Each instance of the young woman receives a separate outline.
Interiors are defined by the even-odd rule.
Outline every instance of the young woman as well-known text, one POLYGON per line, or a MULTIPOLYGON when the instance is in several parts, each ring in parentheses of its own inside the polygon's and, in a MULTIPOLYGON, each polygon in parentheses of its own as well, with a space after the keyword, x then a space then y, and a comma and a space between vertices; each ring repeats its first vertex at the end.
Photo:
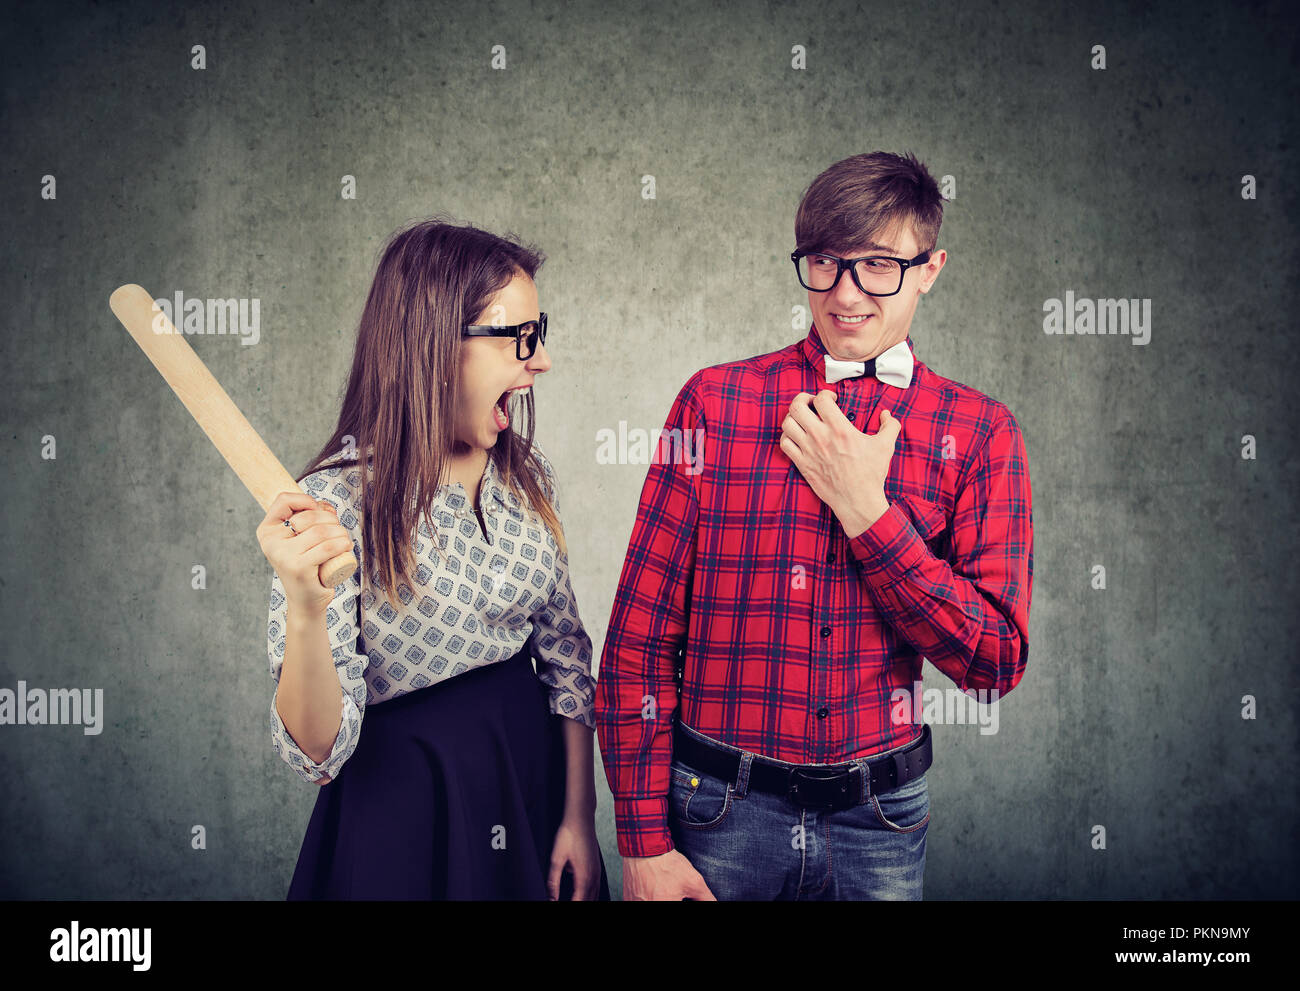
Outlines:
POLYGON ((592 650, 573 597, 552 467, 533 442, 533 381, 551 366, 534 278, 544 256, 514 241, 472 228, 428 220, 396 232, 385 247, 361 318, 350 376, 336 432, 299 478, 310 493, 280 493, 256 531, 273 569, 268 634, 271 672, 277 683, 269 715, 274 749, 303 779, 321 785, 287 896, 291 899, 609 899, 594 826, 592 650), (321 587, 318 566, 351 547, 361 568, 336 589, 321 587))

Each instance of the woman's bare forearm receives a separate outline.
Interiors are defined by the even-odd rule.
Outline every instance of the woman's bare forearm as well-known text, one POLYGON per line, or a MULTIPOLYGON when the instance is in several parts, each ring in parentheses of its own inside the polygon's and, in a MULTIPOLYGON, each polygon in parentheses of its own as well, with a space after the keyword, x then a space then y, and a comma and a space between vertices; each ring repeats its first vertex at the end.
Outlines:
POLYGON ((557 717, 562 719, 566 759, 566 774, 564 819, 583 819, 589 823, 594 816, 596 800, 594 786, 593 751, 593 731, 576 720, 566 717, 557 717))
POLYGON ((286 618, 286 644, 277 690, 277 710, 287 730, 304 753, 317 764, 328 757, 341 726, 342 690, 331 652, 324 610, 317 614, 296 610, 290 603, 286 618))

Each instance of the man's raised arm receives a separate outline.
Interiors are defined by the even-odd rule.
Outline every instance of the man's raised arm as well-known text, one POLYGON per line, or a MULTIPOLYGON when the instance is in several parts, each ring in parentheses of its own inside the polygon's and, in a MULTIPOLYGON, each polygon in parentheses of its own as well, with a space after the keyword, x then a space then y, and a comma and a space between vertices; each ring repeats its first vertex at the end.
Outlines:
POLYGON ((962 689, 987 688, 1004 695, 1017 685, 1025 670, 1028 653, 1027 626, 1032 587, 1032 499, 1023 438, 1015 419, 1008 413, 992 425, 957 497, 952 528, 953 565, 934 557, 898 507, 894 507, 850 543, 877 609, 897 632, 962 689))

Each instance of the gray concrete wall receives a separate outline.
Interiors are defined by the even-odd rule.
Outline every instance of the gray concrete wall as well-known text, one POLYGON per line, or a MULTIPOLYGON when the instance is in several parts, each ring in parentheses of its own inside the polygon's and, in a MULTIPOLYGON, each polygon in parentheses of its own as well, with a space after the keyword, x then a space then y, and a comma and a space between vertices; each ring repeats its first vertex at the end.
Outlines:
MULTIPOLYGON (((950 261, 912 323, 917 355, 934 369, 1007 403, 1024 430, 1034 490, 1035 566, 1028 674, 1001 706, 999 733, 937 725, 926 892, 929 899, 1296 897, 1297 429, 1289 387, 1296 369, 1294 29, 1284 3, 1083 5, 910 3, 706 4, 222 4, 206 10, 136 4, 36 6, 18 12, 3 40, 3 456, 9 472, 3 495, 0 687, 102 687, 104 730, 0 725, 0 896, 22 898, 283 898, 315 794, 270 751, 265 626, 270 570, 253 535, 261 513, 108 310, 109 292, 129 281, 163 294, 260 298, 260 340, 195 339, 196 350, 293 472, 329 435, 378 246, 402 222, 436 213, 524 236, 550 255, 539 282, 555 366, 537 385, 538 438, 559 470, 577 598, 599 654, 646 466, 597 464, 597 430, 659 427, 678 388, 699 367, 774 350, 802 337, 791 308, 807 303, 788 262, 798 196, 820 169, 858 151, 911 150, 953 184, 940 239, 950 261), (1043 302, 1074 295, 1151 299, 1151 341, 1044 334, 1043 302), (356 176, 357 199, 340 198, 342 176, 356 176), (206 566, 207 589, 191 589, 193 564, 206 566), (206 46, 206 69, 191 69, 191 46, 206 46), (206 827, 207 850, 191 849, 193 825, 206 827), (806 45, 806 69, 791 68, 792 46, 806 45), (492 46, 505 46, 506 69, 490 68, 492 46)), ((598 827, 616 892, 621 874, 604 774, 598 767, 598 827)), ((927 666, 927 686, 951 684, 927 666)))

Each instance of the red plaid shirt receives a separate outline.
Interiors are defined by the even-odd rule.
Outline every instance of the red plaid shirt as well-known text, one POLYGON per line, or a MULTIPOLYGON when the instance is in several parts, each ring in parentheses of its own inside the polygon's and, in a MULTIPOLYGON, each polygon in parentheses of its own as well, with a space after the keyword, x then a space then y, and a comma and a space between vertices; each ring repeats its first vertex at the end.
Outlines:
POLYGON ((672 849, 667 798, 679 649, 684 651, 679 717, 688 725, 731 746, 792 763, 835 763, 891 749, 916 737, 914 723, 891 720, 891 691, 914 688, 925 658, 963 689, 992 688, 1004 695, 1018 683, 1025 669, 1032 574, 1031 492, 1021 431, 1008 407, 915 361, 912 382, 903 390, 869 376, 826 384, 823 345, 814 326, 805 340, 765 355, 703 369, 687 380, 670 410, 665 431, 704 432, 702 470, 670 456, 668 440, 649 468, 612 611, 597 678, 596 721, 604 766, 614 799, 619 853, 650 857, 672 849), (852 541, 779 447, 782 423, 797 392, 835 391, 841 412, 860 430, 877 432, 881 403, 902 425, 884 489, 890 509, 852 541))

